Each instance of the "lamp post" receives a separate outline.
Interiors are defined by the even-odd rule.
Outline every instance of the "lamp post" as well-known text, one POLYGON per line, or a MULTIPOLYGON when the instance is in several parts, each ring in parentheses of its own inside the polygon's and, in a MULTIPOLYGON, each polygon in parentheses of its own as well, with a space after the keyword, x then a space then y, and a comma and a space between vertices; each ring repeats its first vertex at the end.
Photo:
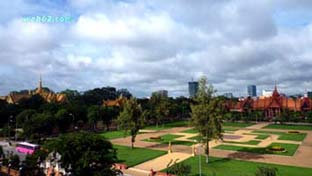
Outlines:
MULTIPOLYGON (((201 160, 201 149, 200 151, 201 147, 199 144, 200 143, 198 143, 197 150, 197 151, 199 158, 199 176, 202 176, 201 160)), ((198 142, 199 141, 195 140, 194 141, 194 142, 198 142)))

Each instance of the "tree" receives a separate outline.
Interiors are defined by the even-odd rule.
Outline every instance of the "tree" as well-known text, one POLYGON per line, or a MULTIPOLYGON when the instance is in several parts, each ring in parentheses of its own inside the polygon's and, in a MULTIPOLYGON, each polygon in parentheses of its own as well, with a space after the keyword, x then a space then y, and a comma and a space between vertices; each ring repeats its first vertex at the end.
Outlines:
POLYGON ((91 122, 93 125, 93 129, 95 132, 96 126, 96 124, 99 119, 100 121, 100 107, 96 105, 92 105, 94 106, 90 106, 88 109, 87 117, 90 124, 91 122))
POLYGON ((216 92, 212 85, 207 86, 207 81, 206 77, 202 77, 199 81, 199 86, 198 93, 195 99, 195 104, 191 105, 192 115, 191 113, 192 119, 192 123, 195 129, 199 131, 202 138, 202 141, 205 145, 206 163, 208 163, 209 149, 209 142, 214 139, 222 139, 222 115, 223 111, 222 108, 222 104, 220 100, 216 98, 213 98, 213 94, 216 92))
POLYGON ((154 94, 153 94, 150 100, 151 108, 154 115, 154 118, 156 122, 156 127, 158 127, 158 124, 162 122, 164 118, 168 116, 169 114, 169 103, 168 98, 164 97, 154 94))
POLYGON ((102 175, 113 176, 117 175, 116 170, 112 169, 113 164, 117 162, 116 152, 113 148, 112 144, 98 135, 90 133, 80 132, 81 133, 76 133, 64 135, 58 138, 47 144, 49 151, 53 151, 58 152, 61 156, 61 162, 63 168, 68 168, 70 164, 73 170, 73 175, 79 176, 83 176, 87 175, 94 176, 102 175))
POLYGON ((69 115, 68 111, 65 109, 60 109, 55 115, 56 120, 56 124, 58 128, 60 131, 61 132, 65 132, 68 128, 70 125, 72 121, 71 117, 69 115))
POLYGON ((125 134, 127 134, 129 130, 130 131, 131 139, 131 148, 133 149, 136 136, 140 129, 143 127, 144 123, 144 114, 146 113, 142 113, 142 110, 140 105, 138 104, 136 99, 135 98, 131 98, 127 100, 126 101, 121 112, 120 113, 117 120, 119 125, 119 128, 125 131, 125 134))
POLYGON ((132 94, 126 89, 119 89, 119 91, 118 89, 116 93, 118 97, 119 96, 122 95, 122 96, 127 98, 128 99, 132 97, 132 94))
POLYGON ((109 130, 109 128, 112 122, 112 120, 118 116, 119 111, 117 107, 103 106, 100 109, 100 115, 103 122, 106 126, 106 129, 109 130))
POLYGON ((37 112, 36 111, 31 109, 27 109, 23 111, 16 116, 16 120, 18 125, 22 125, 23 124, 29 120, 31 119, 32 115, 33 115, 37 112))

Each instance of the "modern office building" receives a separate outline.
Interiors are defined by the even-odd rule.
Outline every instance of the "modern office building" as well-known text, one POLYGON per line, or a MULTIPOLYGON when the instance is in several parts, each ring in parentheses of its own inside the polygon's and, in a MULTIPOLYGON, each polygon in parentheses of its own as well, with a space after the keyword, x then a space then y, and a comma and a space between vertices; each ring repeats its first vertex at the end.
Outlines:
POLYGON ((248 85, 247 89, 248 91, 248 96, 252 97, 256 97, 257 95, 256 89, 256 85, 248 85))
POLYGON ((198 91, 198 84, 199 86, 198 82, 194 81, 190 81, 192 82, 188 82, 189 95, 191 99, 191 97, 195 97, 198 91))
POLYGON ((312 91, 307 91, 307 97, 312 98, 312 91))
POLYGON ((223 96, 227 98, 233 98, 233 94, 229 92, 230 93, 224 93, 223 96))
POLYGON ((153 91, 152 96, 154 95, 162 97, 166 97, 167 99, 168 95, 168 91, 166 90, 159 90, 154 92, 153 91))

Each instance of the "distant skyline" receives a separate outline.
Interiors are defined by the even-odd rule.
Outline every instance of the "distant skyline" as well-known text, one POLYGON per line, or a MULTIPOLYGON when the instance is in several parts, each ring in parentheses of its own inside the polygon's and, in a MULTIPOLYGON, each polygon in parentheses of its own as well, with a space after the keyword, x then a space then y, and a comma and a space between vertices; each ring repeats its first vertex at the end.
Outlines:
POLYGON ((118 88, 126 88, 133 94, 138 97, 150 96, 151 92, 164 89, 168 91, 170 96, 188 96, 188 81, 195 80, 204 74, 217 90, 219 95, 231 91, 235 96, 247 96, 246 86, 252 84, 257 85, 257 94, 261 95, 262 89, 273 89, 276 80, 279 92, 289 94, 302 94, 307 90, 312 91, 312 49, 312 0, 269 0, 255 1, 235 0, 229 1, 199 0, 195 3, 187 0, 159 0, 155 1, 143 0, 56 0, 52 1, 24 0, 9 0, 0 3, 0 95, 5 95, 14 90, 30 89, 37 87, 40 73, 42 74, 44 86, 48 87, 55 91, 74 89, 82 91, 99 87, 112 86, 118 88), (65 23, 59 22, 47 23, 23 21, 23 18, 33 16, 73 17, 71 21, 65 23))

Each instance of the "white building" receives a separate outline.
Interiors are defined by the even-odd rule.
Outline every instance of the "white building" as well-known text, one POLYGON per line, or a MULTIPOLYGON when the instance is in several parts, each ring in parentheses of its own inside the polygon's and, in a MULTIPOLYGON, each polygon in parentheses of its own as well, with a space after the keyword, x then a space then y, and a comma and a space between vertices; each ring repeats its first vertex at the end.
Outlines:
POLYGON ((271 97, 273 93, 273 91, 271 90, 262 90, 262 96, 265 97, 271 97))

